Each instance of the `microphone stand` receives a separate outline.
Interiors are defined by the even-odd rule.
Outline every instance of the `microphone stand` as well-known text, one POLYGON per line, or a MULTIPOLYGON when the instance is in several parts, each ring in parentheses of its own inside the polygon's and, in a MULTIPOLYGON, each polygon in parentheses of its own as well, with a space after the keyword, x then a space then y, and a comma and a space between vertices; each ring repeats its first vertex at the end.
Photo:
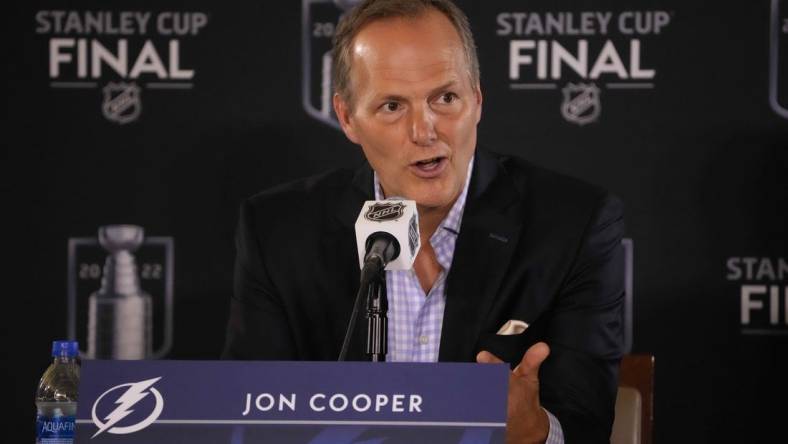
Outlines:
POLYGON ((372 362, 381 362, 385 361, 387 350, 387 313, 388 309, 385 273, 382 269, 369 281, 367 288, 367 337, 366 352, 372 362))
POLYGON ((366 298, 368 328, 366 352, 372 362, 383 362, 387 353, 387 313, 388 309, 385 273, 385 266, 399 255, 400 249, 398 242, 391 234, 384 232, 378 232, 368 236, 366 250, 367 251, 360 275, 360 286, 356 296, 351 315, 340 352, 338 360, 345 361, 350 341, 354 331, 361 304, 366 298))
POLYGON ((361 284, 355 299, 351 315, 340 352, 338 361, 345 361, 351 338, 354 331, 361 305, 366 299, 368 329, 367 336, 366 352, 372 362, 383 362, 387 353, 387 315, 388 307, 384 265, 382 259, 378 256, 366 263, 361 273, 361 284))

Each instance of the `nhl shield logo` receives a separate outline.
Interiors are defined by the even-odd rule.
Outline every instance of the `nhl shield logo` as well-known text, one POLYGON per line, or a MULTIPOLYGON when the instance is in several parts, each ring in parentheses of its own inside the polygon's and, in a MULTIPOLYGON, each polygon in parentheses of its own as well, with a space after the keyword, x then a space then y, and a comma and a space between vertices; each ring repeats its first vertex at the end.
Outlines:
POLYGON ((772 0, 771 7, 770 46, 769 100, 773 111, 782 117, 788 119, 788 0, 772 0))
POLYGON ((368 220, 376 222, 382 222, 396 220, 400 218, 404 213, 404 204, 401 202, 394 202, 390 203, 377 203, 370 206, 364 216, 368 220))
POLYGON ((563 97, 563 102, 561 106, 561 110, 562 114, 567 121, 580 125, 584 125, 596 120, 601 113, 600 90, 593 83, 589 84, 581 83, 570 83, 562 89, 563 97))
POLYGON ((333 127, 339 129, 340 127, 333 109, 332 98, 334 93, 331 76, 332 66, 331 56, 332 40, 339 18, 348 10, 360 2, 360 0, 302 0, 302 102, 305 110, 309 116, 333 127))
POLYGON ((129 123, 137 119, 141 112, 142 107, 140 95, 141 90, 135 83, 115 82, 111 82, 103 88, 103 96, 102 111, 104 115, 108 120, 121 124, 129 123))
POLYGON ((417 214, 418 213, 414 213, 409 222, 408 234, 409 236, 409 245, 411 257, 414 257, 420 245, 420 237, 418 229, 417 214))

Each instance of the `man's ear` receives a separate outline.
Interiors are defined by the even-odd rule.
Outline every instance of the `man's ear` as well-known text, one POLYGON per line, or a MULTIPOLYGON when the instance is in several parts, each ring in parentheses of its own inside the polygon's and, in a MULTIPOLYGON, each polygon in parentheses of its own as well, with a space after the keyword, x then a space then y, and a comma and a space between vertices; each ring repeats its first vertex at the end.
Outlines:
POLYGON ((348 139, 355 144, 359 144, 352 119, 351 118, 351 112, 349 104, 343 99, 339 93, 335 93, 333 96, 333 106, 338 120, 343 131, 348 139))
POLYGON ((477 103, 476 116, 476 123, 477 125, 480 121, 482 111, 482 107, 483 97, 479 81, 477 82, 474 89, 474 95, 477 103))

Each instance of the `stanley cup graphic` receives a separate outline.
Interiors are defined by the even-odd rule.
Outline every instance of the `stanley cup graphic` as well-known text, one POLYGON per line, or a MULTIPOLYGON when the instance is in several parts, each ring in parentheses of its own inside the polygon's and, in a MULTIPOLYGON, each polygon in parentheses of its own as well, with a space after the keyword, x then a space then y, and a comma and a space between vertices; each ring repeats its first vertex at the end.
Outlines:
POLYGON ((333 111, 332 98, 334 93, 331 76, 332 68, 332 60, 331 56, 332 38, 338 21, 341 16, 362 0, 302 0, 302 104, 306 112, 315 119, 339 129, 339 124, 333 111))
POLYGON ((152 354, 152 304, 151 297, 142 291, 133 252, 143 243, 144 231, 142 227, 131 225, 110 225, 99 228, 98 236, 100 245, 109 252, 104 267, 101 288, 89 296, 88 331, 88 344, 87 357, 97 359, 141 359, 150 358, 152 354))

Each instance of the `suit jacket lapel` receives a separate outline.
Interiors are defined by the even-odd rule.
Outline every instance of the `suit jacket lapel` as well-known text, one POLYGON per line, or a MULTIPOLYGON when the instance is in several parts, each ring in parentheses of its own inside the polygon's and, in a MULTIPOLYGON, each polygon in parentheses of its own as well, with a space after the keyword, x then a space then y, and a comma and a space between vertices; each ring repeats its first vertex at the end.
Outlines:
POLYGON ((498 159, 480 149, 476 153, 474 167, 460 231, 455 248, 454 257, 447 281, 445 307, 439 356, 439 361, 475 361, 476 344, 488 312, 497 294, 517 243, 522 223, 521 204, 521 194, 512 179, 507 175, 498 159))

